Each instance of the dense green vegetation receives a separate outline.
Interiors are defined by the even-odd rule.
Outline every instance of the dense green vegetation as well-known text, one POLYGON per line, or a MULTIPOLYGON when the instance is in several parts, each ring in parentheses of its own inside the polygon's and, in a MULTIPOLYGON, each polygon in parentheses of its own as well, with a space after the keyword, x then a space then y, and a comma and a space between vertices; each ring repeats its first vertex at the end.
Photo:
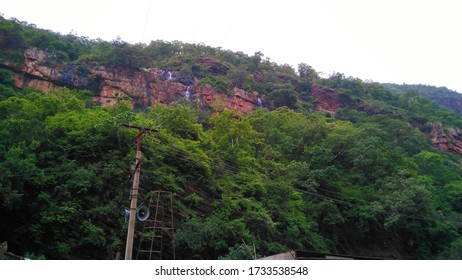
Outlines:
POLYGON ((412 92, 418 95, 422 96, 435 102, 440 105, 445 107, 461 116, 462 114, 462 99, 461 95, 457 92, 449 89, 445 87, 438 87, 426 85, 412 85, 404 84, 400 85, 396 84, 382 84, 386 89, 394 93, 412 92))
POLYGON ((161 127, 160 132, 146 135, 142 143, 143 162, 140 182, 142 200, 153 190, 167 190, 176 193, 175 208, 186 215, 176 217, 176 257, 187 259, 246 259, 297 249, 385 258, 415 258, 419 259, 462 258, 462 169, 459 156, 432 149, 430 141, 415 125, 438 122, 446 126, 462 127, 462 119, 414 92, 394 93, 377 84, 338 74, 323 79, 307 64, 301 63, 296 71, 288 65, 277 65, 258 52, 253 56, 200 45, 157 41, 147 45, 131 45, 120 41, 106 42, 40 30, 29 24, 1 19, 0 32, 1 62, 14 61, 28 45, 55 51, 58 58, 77 63, 93 62, 128 67, 154 66, 179 71, 186 82, 192 75, 224 91, 231 85, 261 93, 274 103, 275 110, 259 109, 247 116, 225 110, 219 114, 206 114, 191 104, 180 104, 170 107, 155 106, 140 113, 124 102, 110 108, 94 106, 91 92, 64 88, 44 93, 35 90, 13 88, 15 66, 3 67, 0 72, 0 242, 7 240, 11 251, 33 258, 60 259, 112 259, 118 251, 124 252, 127 225, 122 210, 128 207, 131 184, 130 167, 134 160, 136 131, 119 126, 122 122, 145 127, 161 127), (312 84, 326 86, 349 97, 354 105, 338 110, 335 117, 312 111, 316 102, 309 95, 312 84), (210 57, 221 64, 212 69, 196 62, 200 57, 210 57), (208 194, 203 196, 187 191, 189 185, 208 194))

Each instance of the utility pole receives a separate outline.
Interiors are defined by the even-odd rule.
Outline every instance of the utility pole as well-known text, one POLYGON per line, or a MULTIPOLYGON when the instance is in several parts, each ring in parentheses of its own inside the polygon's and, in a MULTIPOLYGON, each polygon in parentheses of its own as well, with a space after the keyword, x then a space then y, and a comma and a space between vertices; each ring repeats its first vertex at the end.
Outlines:
POLYGON ((137 148, 135 162, 135 168, 134 172, 133 183, 130 198, 131 198, 130 211, 129 221, 127 233, 127 237, 125 255, 125 260, 131 260, 132 258, 133 245, 135 224, 136 220, 136 215, 138 195, 139 180, 141 168, 141 152, 140 147, 142 136, 148 131, 153 131, 152 129, 148 129, 141 127, 133 126, 129 125, 121 124, 121 126, 131 128, 138 129, 137 142, 136 144, 137 148))

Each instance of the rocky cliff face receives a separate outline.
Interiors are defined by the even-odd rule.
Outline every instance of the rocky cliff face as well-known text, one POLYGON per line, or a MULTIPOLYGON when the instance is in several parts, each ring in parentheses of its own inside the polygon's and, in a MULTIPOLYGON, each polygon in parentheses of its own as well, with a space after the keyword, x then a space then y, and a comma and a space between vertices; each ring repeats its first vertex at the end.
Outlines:
MULTIPOLYGON (((63 86, 81 89, 89 89, 95 93, 94 99, 104 106, 111 106, 121 99, 129 99, 137 106, 147 106, 155 104, 161 104, 168 105, 183 100, 187 102, 196 102, 202 106, 219 101, 225 108, 243 113, 247 113, 254 110, 261 102, 256 92, 251 93, 235 87, 232 92, 227 94, 215 91, 210 85, 198 83, 197 79, 191 78, 188 86, 178 81, 177 73, 155 68, 136 70, 118 67, 109 67, 88 63, 76 64, 67 64, 57 60, 48 52, 34 48, 30 48, 25 51, 24 67, 21 72, 16 74, 16 86, 21 88, 32 87, 44 91, 63 86)), ((208 60, 203 63, 213 66, 216 72, 224 71, 224 66, 208 60)))
POLYGON ((347 95, 339 93, 331 89, 317 85, 313 85, 311 89, 311 94, 310 92, 311 97, 315 99, 315 110, 319 112, 325 112, 329 113, 333 116, 335 116, 337 109, 355 105, 353 100, 347 95))
MULTIPOLYGON (((24 54, 24 66, 15 76, 15 86, 20 88, 31 87, 44 91, 63 86, 81 89, 89 89, 95 93, 94 99, 102 106, 112 106, 119 100, 129 99, 135 106, 144 107, 156 104, 168 105, 177 102, 194 102, 203 108, 208 105, 213 104, 220 109, 225 109, 248 113, 261 106, 263 97, 256 92, 251 93, 235 87, 231 92, 227 94, 215 91, 209 84, 202 84, 192 77, 187 83, 179 81, 177 72, 153 68, 138 70, 116 67, 110 67, 89 63, 84 63, 77 65, 64 63, 56 59, 48 52, 34 48, 28 48, 24 54)), ((462 131, 457 128, 450 128, 445 131, 439 123, 429 123, 420 128, 432 141, 434 148, 453 153, 462 155, 462 131)), ((318 85, 313 85, 309 97, 314 100, 316 111, 329 113, 334 117, 338 109, 350 106, 359 109, 357 104, 348 96, 318 85)), ((215 72, 220 73, 227 70, 226 66, 211 60, 204 60, 204 64, 214 68, 215 72)))
MULTIPOLYGON (((444 129, 441 123, 425 123, 417 126, 425 135, 431 139, 433 148, 455 154, 462 155, 462 131, 458 128, 452 128, 444 129)), ((360 104, 356 104, 349 96, 338 93, 334 90, 316 85, 313 85, 310 96, 314 98, 316 111, 329 113, 333 116, 335 116, 337 110, 348 106, 364 111, 369 114, 375 114, 366 108, 368 107, 360 104)))
POLYGON ((462 131, 458 128, 450 128, 445 131, 440 123, 428 123, 425 125, 425 129, 421 128, 422 131, 432 140, 432 144, 434 148, 444 151, 456 154, 462 155, 462 131))

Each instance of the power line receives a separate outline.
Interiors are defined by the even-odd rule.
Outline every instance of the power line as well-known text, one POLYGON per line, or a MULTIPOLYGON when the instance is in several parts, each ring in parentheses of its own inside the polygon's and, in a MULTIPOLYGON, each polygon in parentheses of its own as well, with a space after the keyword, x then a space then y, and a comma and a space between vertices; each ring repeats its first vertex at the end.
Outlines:
MULTIPOLYGON (((188 147, 179 147, 165 139, 160 141, 169 147, 174 154, 167 155, 171 158, 191 163, 200 168, 206 168, 205 164, 208 165, 213 169, 217 171, 225 171, 234 174, 238 174, 243 171, 240 168, 230 165, 224 160, 214 160, 209 158, 207 154, 204 153, 207 157, 200 159, 206 163, 200 165, 198 161, 191 160, 195 155, 185 149, 188 147)), ((371 204, 378 201, 369 202, 365 200, 355 197, 349 197, 337 192, 335 192, 318 187, 317 189, 331 194, 344 196, 341 198, 329 196, 314 192, 293 187, 296 190, 319 199, 325 199, 354 208, 363 209, 371 204), (360 204, 344 200, 346 199, 360 201, 365 204, 360 204)), ((14 174, 2 175, 5 178, 42 176, 75 174, 77 171, 64 171, 50 172, 44 169, 43 172, 20 174, 14 174)), ((436 222, 443 222, 448 221, 455 222, 457 221, 433 218, 429 218, 421 216, 409 215, 401 213, 393 212, 383 209, 375 209, 379 212, 390 215, 397 215, 404 218, 436 222)), ((138 129, 151 132, 153 131, 158 132, 160 127, 149 129, 136 126, 122 124, 121 126, 138 129)), ((117 168, 99 168, 95 169, 89 169, 92 171, 98 171, 117 170, 117 168)), ((91 147, 99 146, 99 144, 95 144, 90 146, 91 147)), ((73 147, 71 147, 62 150, 69 150, 73 147)), ((163 151, 168 154, 168 150, 163 151)))
MULTIPOLYGON (((368 205, 363 205, 347 201, 343 199, 338 198, 324 195, 293 187, 294 189, 303 193, 316 197, 320 199, 328 199, 337 203, 345 205, 354 208, 358 208, 363 209, 368 205)), ((384 209, 379 209, 378 211, 384 214, 393 215, 397 215, 405 218, 412 219, 427 221, 438 222, 444 222, 448 221, 452 222, 456 222, 456 221, 445 219, 438 219, 412 215, 408 215, 401 213, 396 213, 388 211, 384 209)), ((172 157, 177 159, 181 159, 187 161, 197 164, 196 162, 192 162, 188 157, 192 156, 188 152, 181 148, 177 146, 170 143, 165 143, 178 152, 180 154, 171 156, 172 157)), ((242 171, 223 162, 222 162, 224 170, 235 174, 237 174, 242 171)), ((358 198, 354 197, 343 196, 351 200, 360 201, 367 204, 375 203, 358 198)), ((333 194, 340 195, 338 193, 321 188, 315 188, 333 194)), ((211 160, 208 163, 210 164, 218 162, 211 160)), ((213 169, 216 165, 212 165, 213 169)))
MULTIPOLYGON (((171 143, 164 142, 164 144, 176 152, 178 154, 173 154, 167 155, 171 158, 189 162, 193 164, 198 167, 202 168, 205 166, 200 164, 196 161, 192 161, 191 158, 195 156, 194 154, 189 152, 183 148, 177 146, 171 143)), ((45 169, 40 169, 44 172, 29 173, 17 174, 9 174, 7 175, 3 174, 3 177, 11 178, 16 177, 30 177, 39 176, 62 175, 60 176, 75 174, 78 170, 68 171, 53 171, 45 169)), ((206 162, 206 164, 210 165, 212 169, 218 169, 227 171, 231 173, 238 174, 241 170, 224 162, 222 162, 208 158, 202 158, 202 160, 206 162), (219 169, 218 166, 222 166, 219 169)), ((117 170, 118 168, 86 168, 83 165, 84 170, 95 171, 100 171, 117 170)), ((72 147, 63 149, 63 151, 68 151, 74 148, 72 147)), ((95 147, 100 146, 98 143, 89 147, 95 147)), ((126 126, 133 128, 139 128, 136 126, 126 126)), ((142 147, 146 148, 148 147, 143 145, 142 147)), ((163 151, 167 153, 170 151, 163 151)), ((153 129, 146 129, 149 130, 155 130, 153 129)), ((207 154, 204 155, 208 156, 207 154)))
MULTIPOLYGON (((354 203, 349 202, 340 199, 327 196, 296 188, 293 188, 303 193, 322 199, 328 199, 332 201, 336 202, 340 204, 346 205, 350 207, 363 209, 368 205, 361 205, 354 203)), ((455 220, 443 219, 435 219, 423 217, 416 216, 412 215, 413 216, 400 213, 394 213, 383 209, 378 211, 384 214, 395 215, 401 216, 401 217, 420 220, 436 222, 445 222, 447 221, 456 222, 455 220)))
MULTIPOLYGON (((312 192, 293 187, 294 189, 303 193, 316 197, 320 199, 328 199, 337 203, 345 205, 351 207, 356 208, 360 208, 364 209, 367 205, 362 205, 341 199, 312 192)), ((439 222, 452 221, 450 220, 438 219, 434 219, 425 217, 412 215, 408 215, 401 213, 394 213, 389 211, 382 209, 378 211, 384 214, 397 215, 406 218, 426 221, 439 222)), ((171 156, 178 159, 182 159, 186 161, 191 161, 185 156, 191 156, 184 150, 176 146, 169 143, 165 143, 172 148, 176 149, 182 155, 175 156, 171 156)), ((227 171, 236 174, 242 171, 223 162, 224 168, 227 171)), ((346 196, 342 195, 351 200, 360 201, 364 203, 369 204, 373 203, 359 198, 346 196)), ((340 195, 338 193, 321 188, 315 188, 333 194, 340 195)), ((215 163, 212 159, 208 164, 215 163)))
POLYGON ((141 38, 141 42, 143 42, 146 29, 146 28, 148 21, 151 8, 152 4, 152 0, 149 0, 149 4, 146 15, 143 28, 141 38))
MULTIPOLYGON (((216 160, 211 159, 207 158, 203 158, 212 168, 216 167, 219 165, 223 165, 223 168, 227 171, 237 174, 238 173, 242 171, 236 167, 230 165, 225 163, 226 162, 219 162, 216 160)), ((190 160, 185 157, 190 157, 195 155, 191 154, 183 148, 177 146, 172 143, 171 143, 164 139, 164 143, 175 150, 180 154, 178 155, 169 155, 172 157, 179 159, 183 159, 187 161, 190 160)), ((197 162, 191 162, 193 163, 197 165, 197 162)))

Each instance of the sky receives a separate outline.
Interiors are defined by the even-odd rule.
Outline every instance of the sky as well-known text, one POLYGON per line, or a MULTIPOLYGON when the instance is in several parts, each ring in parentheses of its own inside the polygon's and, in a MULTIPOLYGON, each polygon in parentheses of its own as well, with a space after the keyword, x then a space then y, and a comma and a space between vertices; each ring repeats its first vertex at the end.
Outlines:
POLYGON ((0 12, 6 18, 14 18, 63 34, 71 33, 95 39, 99 38, 109 41, 119 38, 130 43, 147 43, 157 40, 172 41, 177 40, 186 43, 199 43, 234 51, 241 51, 249 55, 260 52, 275 63, 292 65, 296 70, 299 63, 306 63, 327 77, 335 72, 370 81, 443 86, 462 93, 462 39, 461 35, 462 19, 459 0, 276 0, 173 0, 81 0, 77 1, 41 0, 0 0, 0 12))

